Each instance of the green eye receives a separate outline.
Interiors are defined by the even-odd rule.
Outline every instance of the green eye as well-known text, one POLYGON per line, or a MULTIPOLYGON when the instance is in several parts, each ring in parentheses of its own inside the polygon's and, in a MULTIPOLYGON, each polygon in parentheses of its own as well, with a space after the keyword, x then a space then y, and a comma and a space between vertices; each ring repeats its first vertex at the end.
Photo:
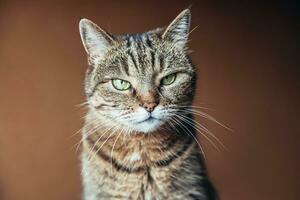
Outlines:
POLYGON ((127 81, 119 79, 113 79, 112 81, 112 85, 113 85, 115 89, 120 90, 122 91, 127 90, 131 88, 131 84, 127 81))
POLYGON ((161 84, 164 85, 168 85, 172 84, 175 80, 176 78, 176 74, 171 74, 167 76, 162 79, 161 84))

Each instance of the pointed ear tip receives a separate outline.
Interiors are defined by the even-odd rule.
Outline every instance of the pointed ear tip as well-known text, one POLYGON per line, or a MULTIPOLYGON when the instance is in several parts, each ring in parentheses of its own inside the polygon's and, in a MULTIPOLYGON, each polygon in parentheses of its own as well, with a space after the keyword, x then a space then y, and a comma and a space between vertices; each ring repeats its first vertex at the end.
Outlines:
POLYGON ((92 21, 86 18, 82 18, 79 22, 79 27, 84 28, 93 27, 97 27, 97 25, 92 21))
POLYGON ((91 22, 90 20, 85 18, 81 18, 79 22, 80 27, 81 26, 88 23, 92 23, 91 22))
POLYGON ((183 9, 182 14, 185 15, 191 16, 191 12, 190 8, 188 8, 184 10, 183 9))
POLYGON ((182 11, 182 14, 189 14, 190 16, 191 12, 191 8, 190 7, 185 9, 182 11))
POLYGON ((191 12, 189 8, 185 9, 177 16, 177 19, 189 18, 188 19, 189 22, 191 18, 191 12))

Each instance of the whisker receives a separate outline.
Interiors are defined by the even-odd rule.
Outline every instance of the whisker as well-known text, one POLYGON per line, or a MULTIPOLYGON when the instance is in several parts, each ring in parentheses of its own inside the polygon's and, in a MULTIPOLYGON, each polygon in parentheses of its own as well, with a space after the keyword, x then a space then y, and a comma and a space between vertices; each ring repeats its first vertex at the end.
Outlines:
POLYGON ((175 120, 173 121, 181 127, 188 131, 189 132, 183 131, 186 133, 190 136, 193 137, 194 140, 198 145, 202 153, 205 160, 206 160, 206 157, 201 145, 200 144, 197 139, 198 138, 195 138, 194 134, 189 130, 191 129, 188 129, 185 125, 180 122, 180 120, 176 120, 175 118, 170 118, 170 120, 175 120))
POLYGON ((184 109, 180 110, 180 111, 194 114, 205 118, 216 123, 226 129, 232 132, 233 130, 220 122, 210 115, 202 111, 200 111, 192 109, 184 109))
MULTIPOLYGON (((220 150, 213 141, 202 132, 201 128, 200 128, 195 125, 195 121, 189 121, 182 116, 178 116, 180 115, 176 116, 181 119, 183 121, 187 123, 191 126, 203 136, 213 145, 213 147, 219 151, 220 151, 220 150)), ((216 140, 219 142, 219 141, 218 137, 216 140)), ((222 146, 224 145, 220 142, 222 146)))
POLYGON ((198 25, 196 25, 193 29, 189 31, 187 36, 189 37, 190 34, 200 26, 198 25))
MULTIPOLYGON (((76 152, 77 152, 80 145, 84 140, 95 132, 97 132, 99 128, 99 126, 101 126, 108 123, 110 119, 104 119, 106 118, 102 119, 103 120, 105 121, 100 121, 100 124, 96 123, 96 126, 95 126, 88 130, 87 131, 85 134, 86 136, 81 139, 75 146, 77 145, 76 152)), ((82 132, 83 128, 89 126, 96 122, 98 122, 99 119, 94 119, 90 121, 85 124, 84 127, 82 128, 77 131, 73 136, 72 134, 72 137, 77 134, 81 132, 82 132)), ((115 117, 121 119, 124 117, 126 117, 125 111, 123 112, 122 112, 117 116, 115 117)))
POLYGON ((187 116, 180 113, 175 113, 181 116, 200 129, 200 130, 205 132, 215 139, 218 143, 219 142, 220 145, 222 145, 222 147, 226 149, 225 145, 221 142, 219 138, 206 128, 206 127, 195 120, 191 118, 190 118, 187 116))
MULTIPOLYGON (((101 126, 107 123, 107 119, 106 121, 101 121, 100 123, 96 123, 96 125, 91 128, 87 130, 86 131, 79 142, 75 145, 77 145, 76 152, 77 152, 81 143, 83 143, 83 141, 93 134, 97 132, 101 126)), ((93 120, 92 122, 88 123, 82 128, 81 129, 82 132, 84 128, 89 126, 96 122, 98 122, 98 120, 93 120)))
POLYGON ((176 133, 180 134, 179 130, 177 130, 176 126, 172 123, 172 118, 170 118, 171 121, 167 121, 167 122, 171 127, 172 125, 172 127, 176 132, 176 133))
MULTIPOLYGON (((68 140, 80 133, 81 133, 81 132, 83 129, 83 127, 81 128, 73 134, 67 138, 68 140)), ((91 120, 90 122, 87 123, 92 124, 91 120)), ((93 122, 94 124, 94 121, 93 122)))
MULTIPOLYGON (((107 128, 96 141, 91 149, 90 148, 89 155, 91 155, 91 154, 97 145, 100 140, 101 140, 104 135, 106 135, 106 133, 108 133, 112 128, 113 127, 115 126, 110 126, 112 127, 107 128)), ((89 159, 91 157, 88 157, 88 161, 89 159)))
POLYGON ((124 127, 123 128, 120 132, 116 138, 114 143, 112 147, 111 154, 111 173, 112 175, 113 167, 113 161, 112 163, 113 157, 113 151, 116 143, 121 134, 122 134, 124 127))
POLYGON ((184 108, 188 109, 189 108, 194 109, 192 108, 197 109, 202 109, 214 111, 216 110, 211 108, 200 106, 186 105, 188 106, 180 105, 172 105, 168 107, 172 107, 175 108, 173 107, 178 108, 184 108))
POLYGON ((82 107, 87 106, 89 103, 90 102, 87 101, 80 103, 74 106, 79 108, 82 107))
POLYGON ((114 126, 115 128, 115 130, 111 132, 111 133, 106 139, 100 146, 97 150, 93 156, 94 157, 90 156, 88 158, 89 161, 94 159, 95 157, 104 145, 111 137, 114 133, 115 135, 116 130, 117 131, 119 127, 119 125, 114 126))

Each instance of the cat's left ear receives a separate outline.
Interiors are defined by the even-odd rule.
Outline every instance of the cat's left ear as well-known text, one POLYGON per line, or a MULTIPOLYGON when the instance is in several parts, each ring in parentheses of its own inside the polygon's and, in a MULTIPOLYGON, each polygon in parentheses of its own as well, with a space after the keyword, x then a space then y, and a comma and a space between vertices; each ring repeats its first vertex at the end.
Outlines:
POLYGON ((103 30, 101 28, 91 21, 87 19, 81 19, 79 23, 79 29, 82 42, 85 49, 88 54, 88 55, 93 56, 101 57, 104 55, 114 42, 113 38, 110 34, 103 30))
POLYGON ((190 9, 185 9, 178 15, 166 29, 162 36, 162 38, 173 43, 175 45, 180 48, 185 48, 188 38, 189 31, 190 27, 191 19, 191 14, 190 9))

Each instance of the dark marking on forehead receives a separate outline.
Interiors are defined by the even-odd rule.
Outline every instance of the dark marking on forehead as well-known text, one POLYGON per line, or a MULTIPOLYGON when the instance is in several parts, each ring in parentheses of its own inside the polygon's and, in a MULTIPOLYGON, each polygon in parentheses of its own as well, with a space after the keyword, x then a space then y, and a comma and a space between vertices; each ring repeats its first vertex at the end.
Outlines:
POLYGON ((145 45, 146 44, 149 49, 150 47, 151 61, 151 66, 154 71, 155 63, 155 53, 152 42, 148 34, 146 36, 146 41, 145 45))
POLYGON ((142 34, 137 33, 139 34, 135 34, 132 36, 135 41, 135 42, 140 43, 142 43, 143 39, 142 41, 142 34))
POLYGON ((138 33, 139 34, 136 34, 132 36, 135 42, 135 48, 139 65, 141 69, 139 70, 143 71, 144 64, 143 62, 143 58, 145 54, 145 47, 143 41, 143 35, 138 33))
MULTIPOLYGON (((131 57, 126 59, 131 59, 133 63, 135 68, 138 70, 139 70, 138 67, 138 65, 134 56, 132 53, 132 49, 131 51, 132 45, 132 39, 133 39, 132 35, 128 34, 126 36, 126 44, 128 57, 131 57)), ((129 71, 129 67, 127 63, 123 63, 126 64, 127 68, 127 71, 129 71)))
POLYGON ((148 34, 147 36, 146 34, 146 43, 150 49, 153 49, 153 46, 151 41, 148 34))
POLYGON ((139 42, 137 42, 137 55, 139 63, 140 69, 143 73, 144 72, 146 67, 147 67, 147 57, 146 48, 144 44, 145 43, 139 42))
POLYGON ((128 36, 130 43, 130 48, 128 48, 128 54, 131 59, 132 59, 134 66, 138 72, 144 71, 143 70, 143 59, 142 61, 143 53, 143 44, 142 35, 140 34, 133 34, 135 35, 130 35, 128 36))
POLYGON ((139 65, 140 71, 144 72, 146 69, 147 68, 152 68, 152 70, 154 70, 155 62, 155 53, 153 47, 153 45, 149 36, 147 33, 144 33, 140 34, 136 34, 133 36, 135 44, 135 50, 137 58, 139 65))
POLYGON ((126 38, 126 44, 127 48, 133 47, 132 46, 132 42, 136 43, 138 45, 143 42, 143 35, 138 33, 139 34, 127 34, 125 38, 126 38))
POLYGON ((120 67, 121 68, 122 68, 124 72, 125 72, 128 77, 129 75, 129 68, 128 64, 124 58, 121 58, 119 63, 120 67))
POLYGON ((161 54, 159 57, 159 66, 160 64, 159 69, 160 74, 162 71, 163 71, 165 62, 164 63, 164 58, 161 54))
POLYGON ((136 60, 134 56, 130 50, 127 52, 129 56, 133 62, 134 66, 137 70, 138 72, 139 70, 138 65, 136 60))
POLYGON ((129 48, 131 47, 130 35, 126 35, 126 47, 129 48))
POLYGON ((150 52, 151 56, 151 66, 154 71, 155 63, 155 52, 151 50, 150 52))

